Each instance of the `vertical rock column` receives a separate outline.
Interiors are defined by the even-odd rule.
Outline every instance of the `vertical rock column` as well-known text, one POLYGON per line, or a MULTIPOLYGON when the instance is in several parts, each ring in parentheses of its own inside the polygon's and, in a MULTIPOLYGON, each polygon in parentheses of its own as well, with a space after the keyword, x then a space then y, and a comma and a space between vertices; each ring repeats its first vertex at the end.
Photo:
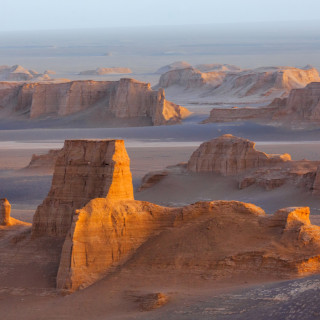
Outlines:
POLYGON ((6 198, 2 198, 4 199, 0 199, 0 225, 5 225, 5 226, 10 224, 10 218, 11 206, 9 202, 6 198))
POLYGON ((56 162, 54 172, 51 188, 47 197, 37 209, 33 219, 32 233, 33 237, 42 235, 46 235, 58 237, 65 237, 70 228, 75 210, 81 208, 94 198, 104 198, 117 200, 134 199, 133 193, 132 178, 130 170, 130 160, 127 154, 123 140, 66 140, 63 148, 56 162))

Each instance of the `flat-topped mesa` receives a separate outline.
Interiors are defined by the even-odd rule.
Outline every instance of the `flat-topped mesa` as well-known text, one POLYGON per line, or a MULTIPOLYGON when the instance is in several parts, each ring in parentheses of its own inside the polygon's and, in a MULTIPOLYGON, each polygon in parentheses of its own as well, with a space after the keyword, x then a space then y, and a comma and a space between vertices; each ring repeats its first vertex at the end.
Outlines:
POLYGON ((132 178, 130 168, 130 160, 127 154, 123 140, 66 140, 64 146, 59 155, 56 161, 54 173, 51 188, 47 197, 37 209, 33 219, 32 234, 34 236, 47 235, 59 237, 64 237, 70 229, 73 215, 76 209, 80 209, 93 198, 106 198, 110 200, 134 199, 133 193, 132 178))
POLYGON ((236 175, 249 169, 272 165, 285 162, 292 159, 289 154, 275 155, 269 155, 263 152, 257 151, 255 148, 255 143, 247 139, 236 137, 230 134, 226 134, 218 138, 202 143, 198 149, 193 153, 188 162, 187 167, 188 171, 195 172, 209 172, 218 173, 226 176, 231 175, 236 175))
POLYGON ((150 84, 137 81, 133 79, 120 79, 120 81, 93 81, 89 80, 77 81, 71 81, 47 83, 43 82, 35 83, 14 83, 0 82, 0 107, 6 106, 11 115, 22 114, 26 115, 31 119, 35 119, 43 117, 49 117, 57 118, 71 115, 77 113, 87 111, 83 116, 90 116, 96 121, 119 119, 128 119, 142 121, 150 125, 161 125, 179 123, 183 118, 187 117, 190 113, 187 109, 166 100, 163 89, 156 90, 152 90, 150 84))
POLYGON ((4 199, 0 199, 0 225, 1 225, 5 226, 10 225, 10 220, 11 206, 9 202, 6 198, 2 198, 4 199))

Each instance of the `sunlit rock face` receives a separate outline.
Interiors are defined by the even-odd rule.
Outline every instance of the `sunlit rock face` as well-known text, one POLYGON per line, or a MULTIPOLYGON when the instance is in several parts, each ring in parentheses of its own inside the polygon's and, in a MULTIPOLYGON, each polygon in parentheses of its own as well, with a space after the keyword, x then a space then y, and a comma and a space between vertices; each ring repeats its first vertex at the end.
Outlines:
POLYGON ((0 225, 4 225, 5 226, 10 225, 10 220, 11 220, 10 216, 11 210, 11 206, 9 202, 6 198, 2 198, 4 199, 0 199, 0 225))
POLYGON ((153 125, 162 125, 178 123, 190 114, 187 109, 166 100, 163 89, 155 90, 151 89, 150 84, 137 81, 133 79, 122 79, 119 81, 92 81, 88 80, 82 81, 48 82, 28 83, 16 83, 0 82, 0 107, 5 109, 13 115, 23 114, 31 119, 46 118, 58 118, 91 111, 100 121, 114 119, 134 119, 148 121, 153 125))
POLYGON ((291 159, 290 155, 286 154, 280 155, 269 155, 263 152, 257 151, 255 148, 255 143, 246 139, 227 134, 215 139, 203 143, 192 155, 188 162, 187 169, 192 172, 213 172, 228 176, 229 175, 235 175, 250 169, 284 162, 291 159))
POLYGON ((190 277, 203 274, 210 278, 219 279, 249 272, 261 276, 275 276, 279 279, 320 272, 320 228, 309 223, 309 208, 288 208, 280 210, 273 215, 267 216, 262 209, 253 205, 235 201, 200 202, 181 208, 168 208, 141 201, 109 201, 105 199, 94 199, 74 215, 72 225, 64 243, 57 280, 57 288, 72 291, 86 287, 119 267, 123 266, 128 270, 158 270, 158 272, 181 273, 188 273, 190 277))
POLYGON ((125 148, 123 140, 66 140, 63 148, 56 161, 51 188, 47 197, 38 208, 33 219, 32 236, 48 235, 62 237, 66 235, 70 228, 72 220, 72 216, 76 210, 82 207, 93 198, 122 199, 133 199, 133 195, 132 178, 130 170, 130 161, 125 148))

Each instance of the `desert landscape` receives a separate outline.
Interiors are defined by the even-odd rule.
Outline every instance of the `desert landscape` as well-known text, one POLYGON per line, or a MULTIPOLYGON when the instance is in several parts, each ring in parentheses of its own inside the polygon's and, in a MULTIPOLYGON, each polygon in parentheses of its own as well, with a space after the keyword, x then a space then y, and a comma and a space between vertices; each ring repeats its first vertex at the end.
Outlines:
MULTIPOLYGON (((320 103, 319 20, 289 21, 269 22, 232 22, 203 25, 186 23, 119 27, 61 29, 54 27, 44 30, 4 29, 0 37, 0 320, 141 319, 243 319, 320 319, 320 103)), ((148 10, 128 3, 121 13, 148 10)), ((163 5, 156 10, 166 20, 169 16, 163 5)), ((182 17, 175 8, 171 2, 172 17, 182 17)), ((96 16, 104 11, 97 7, 96 16)))

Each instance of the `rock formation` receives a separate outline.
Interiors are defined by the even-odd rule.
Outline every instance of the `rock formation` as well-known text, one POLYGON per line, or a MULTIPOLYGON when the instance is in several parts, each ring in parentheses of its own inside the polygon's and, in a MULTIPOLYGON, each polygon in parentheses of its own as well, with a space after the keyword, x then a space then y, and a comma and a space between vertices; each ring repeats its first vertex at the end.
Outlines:
POLYGON ((29 164, 22 170, 30 170, 45 173, 52 174, 54 170, 55 163, 57 159, 62 151, 63 150, 60 149, 56 150, 49 150, 49 152, 45 154, 41 154, 37 155, 38 154, 33 154, 29 164))
POLYGON ((285 162, 291 160, 290 154, 276 155, 270 155, 256 150, 254 142, 228 134, 215 139, 202 143, 198 149, 192 154, 188 162, 187 167, 188 171, 200 173, 201 172, 209 172, 218 173, 226 176, 231 175, 235 175, 254 168, 277 165, 285 162))
POLYGON ((223 108, 213 109, 210 113, 210 117, 202 123, 217 122, 228 122, 248 120, 253 120, 263 122, 276 122, 288 125, 292 124, 307 125, 313 124, 317 125, 320 121, 320 82, 314 82, 309 84, 305 88, 295 89, 292 90, 287 98, 279 99, 280 98, 275 99, 269 106, 257 108, 235 108, 229 109, 223 108))
POLYGON ((289 208, 280 210, 271 216, 266 216, 263 210, 253 205, 234 201, 199 202, 182 208, 167 208, 140 201, 109 201, 105 199, 94 199, 74 216, 72 226, 63 246, 57 281, 57 288, 73 291, 87 286, 111 272, 118 266, 125 265, 128 270, 145 267, 172 273, 186 273, 190 276, 205 273, 207 277, 218 279, 248 272, 261 275, 277 275, 278 279, 320 272, 320 227, 310 225, 308 208, 289 208))
POLYGON ((28 84, 0 82, 0 106, 10 111, 12 115, 17 114, 21 114, 28 115, 32 120, 41 117, 62 117, 89 110, 93 113, 96 112, 99 119, 147 119, 154 125, 172 124, 177 123, 190 114, 188 110, 165 99, 164 90, 155 91, 151 89, 150 84, 139 82, 132 79, 122 79, 118 81, 68 81, 61 83, 34 83, 28 84))
POLYGON ((132 70, 128 68, 120 67, 114 67, 110 68, 98 68, 94 70, 90 70, 82 71, 78 74, 82 75, 96 75, 115 74, 128 74, 132 73, 132 70))
MULTIPOLYGON (((181 98, 185 97, 186 100, 201 102, 213 102, 230 103, 240 101, 252 102, 271 101, 275 98, 283 97, 287 96, 292 89, 301 88, 314 81, 320 81, 318 71, 314 68, 310 67, 303 69, 288 67, 274 67, 260 68, 248 70, 226 69, 221 68, 213 71, 204 72, 192 67, 174 70, 164 73, 160 78, 158 86, 164 88, 173 88, 168 92, 181 98), (188 92, 192 92, 192 96, 188 95, 188 92)), ((206 68, 199 66, 204 70, 206 68)))
POLYGON ((50 79, 48 75, 46 73, 44 74, 40 74, 37 72, 33 70, 28 70, 19 65, 9 66, 2 65, 1 67, 0 65, 0 81, 27 81, 35 79, 42 80, 50 79))
POLYGON ((10 225, 10 220, 11 220, 10 216, 11 210, 11 206, 9 202, 6 198, 2 198, 4 199, 0 199, 0 225, 4 225, 5 226, 10 225))
POLYGON ((133 199, 133 195, 132 178, 129 165, 130 161, 125 149, 123 140, 66 140, 63 148, 57 157, 51 188, 47 197, 37 209, 33 219, 32 233, 33 237, 43 235, 47 235, 59 237, 65 237, 70 228, 72 220, 72 216, 76 210, 81 208, 94 198, 121 199, 133 199))
POLYGON ((292 161, 290 154, 275 155, 262 152, 255 149, 255 143, 246 139, 240 138, 229 134, 203 143, 191 156, 187 163, 168 167, 165 170, 148 173, 143 179, 139 191, 152 187, 166 176, 174 174, 181 174, 196 173, 201 174, 206 173, 219 174, 223 176, 234 176, 238 182, 240 189, 246 188, 252 185, 259 185, 267 190, 271 190, 279 187, 287 183, 291 185, 299 187, 315 195, 319 194, 320 186, 319 169, 320 161, 312 161, 306 160, 292 161))
MULTIPOLYGON (((64 241, 56 280, 57 288, 71 292, 89 285, 118 268, 124 267, 127 271, 134 270, 154 270, 179 275, 184 272, 190 276, 204 275, 215 279, 221 279, 242 273, 263 274, 279 279, 320 272, 320 227, 312 226, 309 220, 309 208, 285 208, 268 217, 263 210, 253 205, 235 201, 198 202, 184 207, 163 207, 147 202, 134 200, 129 160, 122 140, 67 140, 56 162, 52 185, 49 195, 38 208, 33 220, 32 233, 33 241, 47 241, 49 238, 64 241)), ((287 156, 270 157, 254 149, 254 144, 242 138, 243 148, 239 139, 229 136, 222 136, 218 141, 234 139, 238 143, 230 157, 234 157, 237 150, 243 156, 240 164, 234 164, 233 172, 238 172, 245 168, 254 167, 262 163, 281 163, 288 162, 287 156), (244 155, 248 155, 250 161, 246 161, 244 155)), ((160 296, 155 298, 154 307, 163 300, 160 296)), ((223 172, 230 173, 226 168, 220 166, 223 172)))

